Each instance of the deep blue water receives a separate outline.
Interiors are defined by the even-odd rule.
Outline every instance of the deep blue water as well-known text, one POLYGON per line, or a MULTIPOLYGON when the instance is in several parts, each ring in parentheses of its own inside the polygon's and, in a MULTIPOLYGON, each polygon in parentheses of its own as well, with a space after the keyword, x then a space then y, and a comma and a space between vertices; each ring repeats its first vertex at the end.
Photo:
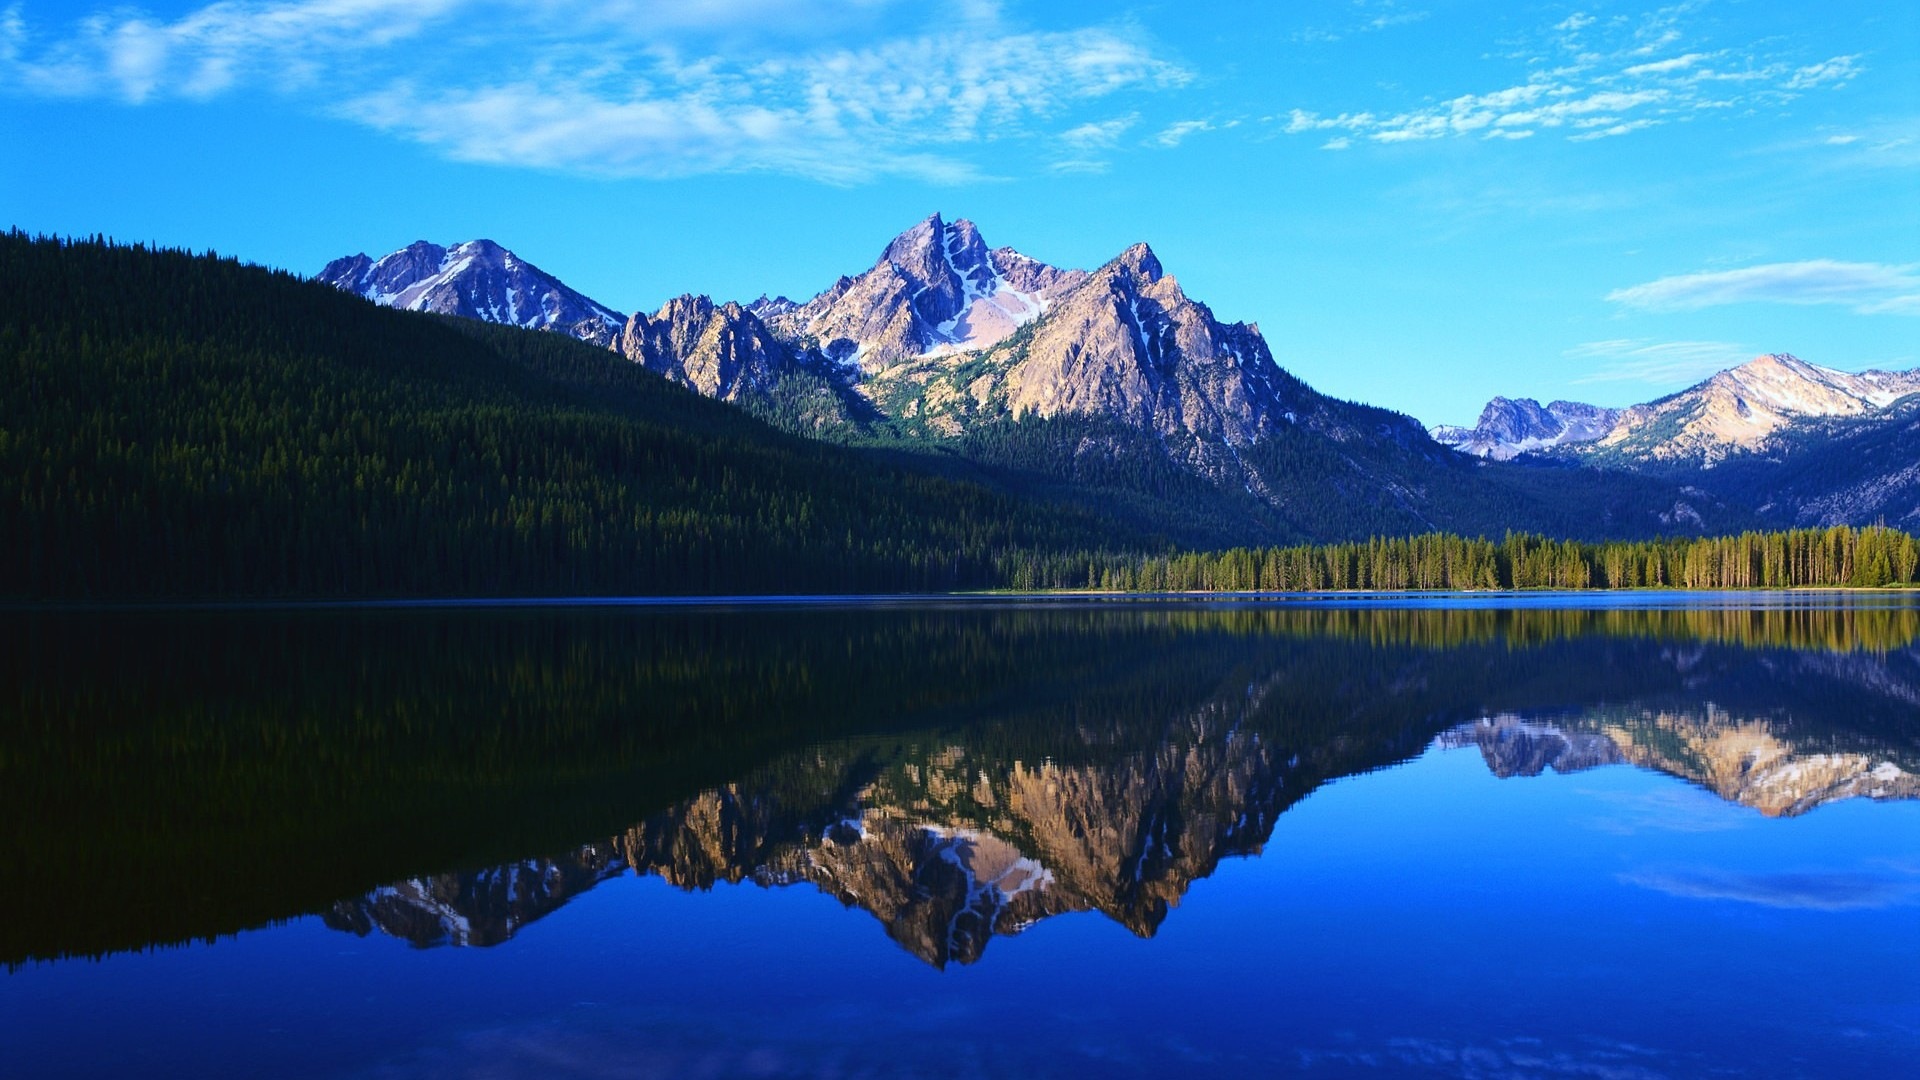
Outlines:
POLYGON ((1904 1074, 1920 1056, 1920 630, 1911 605, 1830 598, 1774 622, 1721 604, 1660 613, 1373 608, 1331 614, 1108 605, 1100 610, 609 611, 79 616, 33 622, 28 655, 8 671, 12 932, 0 988, 0 1067, 8 1076, 734 1076, 1431 1075, 1604 1077, 1904 1074))

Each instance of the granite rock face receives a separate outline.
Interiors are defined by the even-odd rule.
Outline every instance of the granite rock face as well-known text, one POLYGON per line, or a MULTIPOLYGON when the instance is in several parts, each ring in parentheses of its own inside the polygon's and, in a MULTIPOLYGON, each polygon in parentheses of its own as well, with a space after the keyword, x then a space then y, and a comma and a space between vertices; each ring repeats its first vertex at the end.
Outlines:
POLYGON ((666 302, 653 317, 638 312, 625 322, 614 348, 625 357, 709 397, 730 401, 770 390, 783 374, 799 362, 790 347, 776 339, 751 311, 732 301, 718 306, 705 296, 682 295, 666 302))
POLYGON ((965 352, 990 347, 1045 313, 1053 300, 1086 278, 1085 273, 1055 269, 1007 248, 989 251, 974 224, 963 219, 949 224, 936 213, 890 241, 872 268, 854 277, 843 277, 804 304, 766 302, 775 331, 792 340, 805 340, 856 373, 876 374, 905 359, 931 354, 965 352))
POLYGON ((1219 323, 1205 305, 1189 299, 1147 245, 1138 243, 1066 295, 1034 332, 1024 355, 1006 372, 1007 404, 1014 416, 1080 414, 1119 419, 1132 426, 1162 435, 1185 434, 1243 444, 1264 435, 1289 409, 1284 378, 1255 326, 1219 323))

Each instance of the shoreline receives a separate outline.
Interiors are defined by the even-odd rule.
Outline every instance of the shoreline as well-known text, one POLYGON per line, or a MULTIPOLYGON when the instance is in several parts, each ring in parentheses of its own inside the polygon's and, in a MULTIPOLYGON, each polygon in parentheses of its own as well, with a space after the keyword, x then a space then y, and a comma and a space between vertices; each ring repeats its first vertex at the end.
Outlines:
POLYGON ((1611 589, 1395 590, 1359 589, 1274 592, 1250 591, 990 590, 938 593, 728 594, 676 596, 542 596, 71 601, 0 601, 0 615, 177 613, 567 609, 862 609, 954 607, 1090 602, 1121 604, 1223 604, 1252 607, 1330 606, 1488 609, 1511 608, 1640 608, 1728 606, 1730 600, 1809 598, 1821 596, 1920 598, 1920 585, 1888 586, 1801 586, 1765 589, 1632 587, 1611 589))

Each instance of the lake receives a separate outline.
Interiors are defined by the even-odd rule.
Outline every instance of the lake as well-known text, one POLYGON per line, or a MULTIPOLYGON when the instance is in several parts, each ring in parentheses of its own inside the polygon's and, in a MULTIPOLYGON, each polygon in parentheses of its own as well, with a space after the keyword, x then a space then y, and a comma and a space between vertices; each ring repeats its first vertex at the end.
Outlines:
POLYGON ((8 1076, 719 1077, 1416 1075, 1619 1077, 1903 1074, 1920 1058, 1920 606, 1896 593, 1331 598, 891 600, 38 613, 0 615, 1 1072, 8 1076))

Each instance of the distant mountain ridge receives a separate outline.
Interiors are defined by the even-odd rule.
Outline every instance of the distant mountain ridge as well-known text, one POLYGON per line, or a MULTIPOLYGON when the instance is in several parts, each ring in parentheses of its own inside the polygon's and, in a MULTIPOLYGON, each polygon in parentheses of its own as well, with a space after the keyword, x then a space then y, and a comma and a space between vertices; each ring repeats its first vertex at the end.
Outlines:
POLYGON ((1591 465, 1665 478, 1755 509, 1763 521, 1802 527, 1889 522, 1911 529, 1920 521, 1920 370, 1851 373, 1812 364, 1788 353, 1764 354, 1668 397, 1618 410, 1558 401, 1543 409, 1530 399, 1493 398, 1473 429, 1440 425, 1431 431, 1436 440, 1475 457, 1510 460, 1524 454, 1568 464, 1591 465))
POLYGON ((1901 372, 1871 370, 1856 374, 1812 364, 1788 353, 1764 354, 1742 365, 1722 371, 1685 390, 1648 403, 1614 409, 1558 400, 1543 409, 1533 399, 1492 398, 1472 429, 1440 424, 1431 430, 1435 439, 1468 454, 1505 460, 1524 453, 1566 448, 1613 463, 1686 463, 1710 467, 1735 454, 1763 449, 1771 438, 1809 420, 1871 416, 1920 389, 1920 369, 1901 372))
POLYGON ((1867 416, 1920 389, 1920 370, 1852 374, 1807 363, 1791 354, 1764 354, 1745 364, 1721 372, 1679 394, 1624 410, 1616 427, 1593 445, 1594 452, 1608 458, 1648 461, 1693 461, 1709 467, 1733 454, 1761 449, 1776 434, 1786 433, 1803 420, 1867 416))
POLYGON ((478 239, 445 247, 422 240, 375 260, 362 253, 333 260, 317 276, 317 280, 383 305, 408 310, 454 315, 529 329, 558 331, 598 344, 609 345, 627 317, 566 286, 556 278, 490 240, 478 239))
POLYGON ((1477 457, 1508 461, 1522 453, 1600 439, 1615 428, 1622 410, 1560 400, 1543 407, 1535 399, 1494 397, 1487 404, 1473 428, 1440 424, 1429 430, 1436 441, 1477 457))

